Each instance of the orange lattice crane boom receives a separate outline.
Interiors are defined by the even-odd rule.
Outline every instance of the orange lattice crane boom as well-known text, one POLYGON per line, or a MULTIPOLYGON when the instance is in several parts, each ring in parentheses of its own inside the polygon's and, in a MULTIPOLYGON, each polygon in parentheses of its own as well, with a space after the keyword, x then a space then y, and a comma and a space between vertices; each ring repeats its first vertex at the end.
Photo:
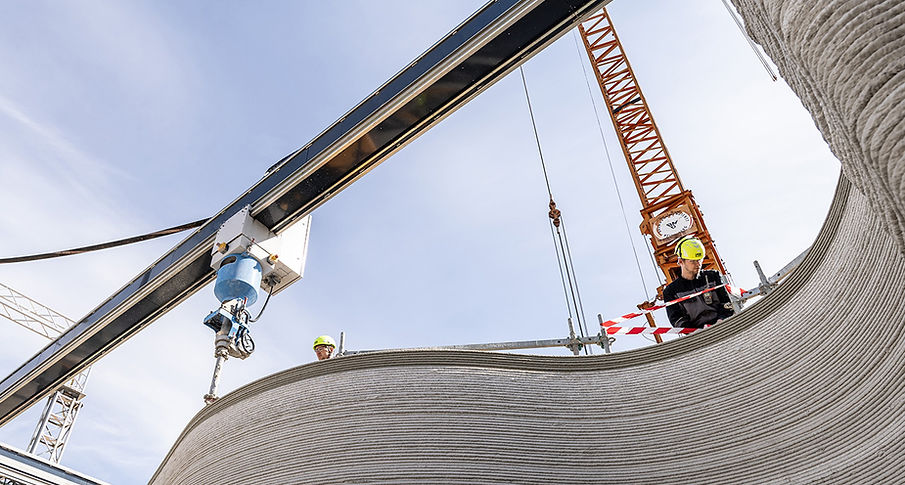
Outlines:
POLYGON ((579 30, 600 87, 642 205, 641 213, 643 220, 640 227, 642 233, 649 236, 657 264, 665 275, 667 284, 677 278, 679 273, 673 249, 675 241, 686 235, 695 235, 705 244, 706 252, 702 269, 714 269, 726 274, 723 263, 717 252, 691 191, 684 188, 613 26, 606 10, 602 9, 580 24, 579 30))

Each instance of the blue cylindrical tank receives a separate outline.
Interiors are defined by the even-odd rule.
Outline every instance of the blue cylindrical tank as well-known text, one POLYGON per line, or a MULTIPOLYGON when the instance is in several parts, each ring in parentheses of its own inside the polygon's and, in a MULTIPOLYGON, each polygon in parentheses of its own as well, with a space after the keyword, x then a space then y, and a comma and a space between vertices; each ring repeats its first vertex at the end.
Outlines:
POLYGON ((257 290, 262 280, 262 268, 258 261, 246 254, 228 256, 217 272, 217 277, 214 289, 215 296, 222 302, 240 298, 247 298, 246 306, 254 304, 258 297, 257 290))

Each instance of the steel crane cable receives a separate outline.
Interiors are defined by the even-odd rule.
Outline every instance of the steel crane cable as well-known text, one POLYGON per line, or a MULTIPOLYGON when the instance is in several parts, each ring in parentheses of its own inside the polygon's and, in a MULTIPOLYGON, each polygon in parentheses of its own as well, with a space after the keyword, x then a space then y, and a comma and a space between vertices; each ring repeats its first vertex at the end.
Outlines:
POLYGON ((180 225, 138 236, 131 237, 114 241, 71 249, 26 256, 22 256, 5 258, 0 258, 0 264, 24 262, 40 260, 85 253, 95 251, 126 245, 149 240, 195 228, 200 226, 209 220, 207 219, 200 220, 180 225))
MULTIPOLYGON (((643 293, 647 299, 648 291, 648 287, 645 280, 631 229, 629 225, 623 199, 616 177, 612 161, 596 103, 588 77, 585 60, 582 55, 583 52, 578 42, 577 31, 573 29, 573 37, 579 57, 579 63, 581 66, 598 127, 598 129, 610 171, 614 187, 617 195, 626 231, 633 253, 636 264, 643 288, 643 293)), ((654 267, 658 267, 649 246, 647 249, 654 267)), ((659 273, 656 273, 660 284, 665 283, 659 277, 659 273)))
MULTIPOLYGON (((549 198, 549 214, 551 232, 554 242, 566 304, 570 319, 574 317, 577 321, 580 333, 583 338, 589 334, 584 317, 584 312, 568 242, 566 235, 564 223, 561 216, 561 212, 556 208, 540 142, 523 66, 519 66, 522 81, 531 122, 549 198), (573 307, 576 312, 573 316, 573 307)), ((586 345, 584 350, 587 355, 589 350, 586 345)))
POLYGON ((740 19, 726 0, 722 0, 722 2, 731 18, 732 18, 738 28, 740 33, 744 37, 752 51, 761 63, 771 78, 774 82, 778 80, 778 76, 773 70, 767 60, 755 44, 755 43, 747 33, 740 19))
POLYGON ((584 337, 589 335, 586 321, 584 318, 584 311, 580 293, 578 289, 577 277, 575 274, 574 266, 572 264, 572 257, 566 229, 564 221, 562 223, 562 229, 563 247, 567 256, 568 266, 571 267, 572 276, 575 281, 575 297, 577 301, 578 307, 581 317, 579 322, 582 336, 584 337))

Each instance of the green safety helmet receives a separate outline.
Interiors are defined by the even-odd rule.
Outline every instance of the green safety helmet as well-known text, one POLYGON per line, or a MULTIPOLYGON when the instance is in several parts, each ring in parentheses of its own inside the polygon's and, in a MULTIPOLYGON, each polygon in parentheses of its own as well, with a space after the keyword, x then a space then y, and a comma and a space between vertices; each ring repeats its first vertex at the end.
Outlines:
POLYGON ((316 338, 313 345, 313 349, 320 345, 327 345, 335 348, 336 344, 333 338, 328 335, 323 335, 316 338))
POLYGON ((690 235, 684 237, 679 240, 675 247, 675 254, 681 259, 698 261, 703 259, 705 255, 705 251, 704 246, 700 239, 690 235))

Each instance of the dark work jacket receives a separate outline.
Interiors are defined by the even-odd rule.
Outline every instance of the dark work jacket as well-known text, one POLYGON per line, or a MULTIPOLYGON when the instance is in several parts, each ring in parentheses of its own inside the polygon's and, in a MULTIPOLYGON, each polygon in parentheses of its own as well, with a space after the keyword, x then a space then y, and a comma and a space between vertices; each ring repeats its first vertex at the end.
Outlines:
MULTIPOLYGON (((727 289, 723 287, 670 306, 666 307, 668 317, 673 327, 681 327, 702 328, 706 325, 711 325, 719 319, 723 319, 735 314, 731 305, 727 305, 730 301, 727 289)), ((663 291, 663 300, 667 302, 712 287, 722 284, 720 273, 712 270, 703 270, 696 279, 690 280, 680 277, 665 287, 663 291)))

